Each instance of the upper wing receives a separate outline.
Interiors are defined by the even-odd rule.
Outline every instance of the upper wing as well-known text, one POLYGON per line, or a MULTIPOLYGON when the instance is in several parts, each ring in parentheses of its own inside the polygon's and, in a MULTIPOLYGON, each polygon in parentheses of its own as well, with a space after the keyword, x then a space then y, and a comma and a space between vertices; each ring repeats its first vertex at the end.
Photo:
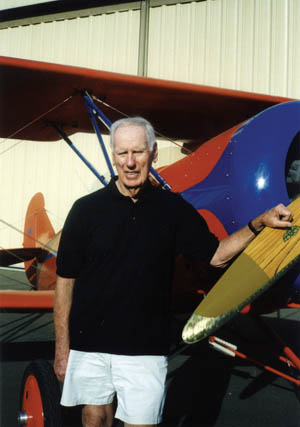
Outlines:
MULTIPOLYGON (((48 122, 55 122, 64 126, 64 131, 69 135, 76 132, 93 132, 81 95, 86 90, 103 101, 130 116, 139 115, 149 119, 157 131, 170 137, 187 140, 200 138, 204 141, 249 118, 268 107, 289 100, 284 98, 164 80, 140 77, 62 65, 5 57, 0 57, 0 73, 2 106, 0 136, 6 138, 37 140, 56 140, 60 138, 48 122)), ((101 109, 113 121, 120 118, 120 114, 102 105, 101 109)))

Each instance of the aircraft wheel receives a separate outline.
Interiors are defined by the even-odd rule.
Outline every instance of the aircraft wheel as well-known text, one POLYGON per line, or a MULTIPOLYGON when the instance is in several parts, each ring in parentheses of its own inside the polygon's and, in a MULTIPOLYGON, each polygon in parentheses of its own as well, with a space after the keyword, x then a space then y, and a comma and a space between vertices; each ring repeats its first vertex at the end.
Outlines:
POLYGON ((62 420, 60 402, 60 396, 61 392, 59 383, 56 377, 52 366, 48 361, 42 360, 35 360, 28 365, 24 372, 21 389, 20 403, 21 411, 19 417, 19 424, 24 427, 58 427, 62 426, 62 420))

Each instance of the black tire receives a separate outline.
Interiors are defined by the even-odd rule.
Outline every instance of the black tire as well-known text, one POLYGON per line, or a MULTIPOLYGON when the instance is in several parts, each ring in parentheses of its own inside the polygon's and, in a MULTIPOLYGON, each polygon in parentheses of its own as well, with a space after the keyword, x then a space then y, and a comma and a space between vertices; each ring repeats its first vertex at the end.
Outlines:
MULTIPOLYGON (((43 419, 44 427, 62 427, 62 419, 60 401, 61 391, 59 383, 55 375, 52 365, 47 360, 35 360, 28 365, 24 372, 22 381, 20 399, 20 404, 21 412, 31 412, 29 415, 34 418, 37 411, 42 414, 41 416, 43 419), (34 406, 34 410, 29 409, 34 406), (33 383, 33 387, 29 385, 33 383)), ((36 418, 40 419, 40 415, 36 418)), ((37 423, 32 425, 38 425, 37 423)))

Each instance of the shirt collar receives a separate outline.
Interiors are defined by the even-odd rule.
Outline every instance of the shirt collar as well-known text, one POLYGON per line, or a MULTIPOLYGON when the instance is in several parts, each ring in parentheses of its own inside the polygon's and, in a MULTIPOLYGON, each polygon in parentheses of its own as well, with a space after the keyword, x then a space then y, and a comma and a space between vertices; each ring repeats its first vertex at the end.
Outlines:
MULTIPOLYGON (((129 196, 125 196, 121 193, 117 187, 116 182, 118 178, 118 176, 113 176, 107 186, 115 197, 129 199, 131 198, 129 196)), ((142 199, 146 196, 150 194, 151 194, 154 189, 154 187, 151 183, 149 179, 148 178, 145 184, 138 194, 137 197, 138 200, 142 199)))

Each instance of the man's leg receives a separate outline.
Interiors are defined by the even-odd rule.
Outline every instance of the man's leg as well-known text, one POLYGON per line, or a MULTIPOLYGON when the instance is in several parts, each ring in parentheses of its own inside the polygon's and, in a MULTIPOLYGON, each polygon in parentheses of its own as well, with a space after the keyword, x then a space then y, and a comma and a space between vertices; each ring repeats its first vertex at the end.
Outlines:
POLYGON ((161 421, 163 408, 165 397, 165 383, 167 371, 167 358, 164 356, 128 356, 112 355, 112 379, 118 398, 118 404, 115 416, 118 419, 123 421, 125 427, 137 426, 142 427, 157 426, 161 421))
POLYGON ((85 405, 82 410, 82 419, 83 427, 111 427, 113 422, 114 415, 113 404, 108 404, 106 405, 85 405))
POLYGON ((82 415, 82 422, 84 427, 108 427, 112 426, 114 414, 114 406, 113 401, 115 393, 114 387, 111 382, 110 365, 110 355, 106 354, 79 351, 71 350, 62 394, 61 404, 68 407, 77 406, 83 406, 82 415))

